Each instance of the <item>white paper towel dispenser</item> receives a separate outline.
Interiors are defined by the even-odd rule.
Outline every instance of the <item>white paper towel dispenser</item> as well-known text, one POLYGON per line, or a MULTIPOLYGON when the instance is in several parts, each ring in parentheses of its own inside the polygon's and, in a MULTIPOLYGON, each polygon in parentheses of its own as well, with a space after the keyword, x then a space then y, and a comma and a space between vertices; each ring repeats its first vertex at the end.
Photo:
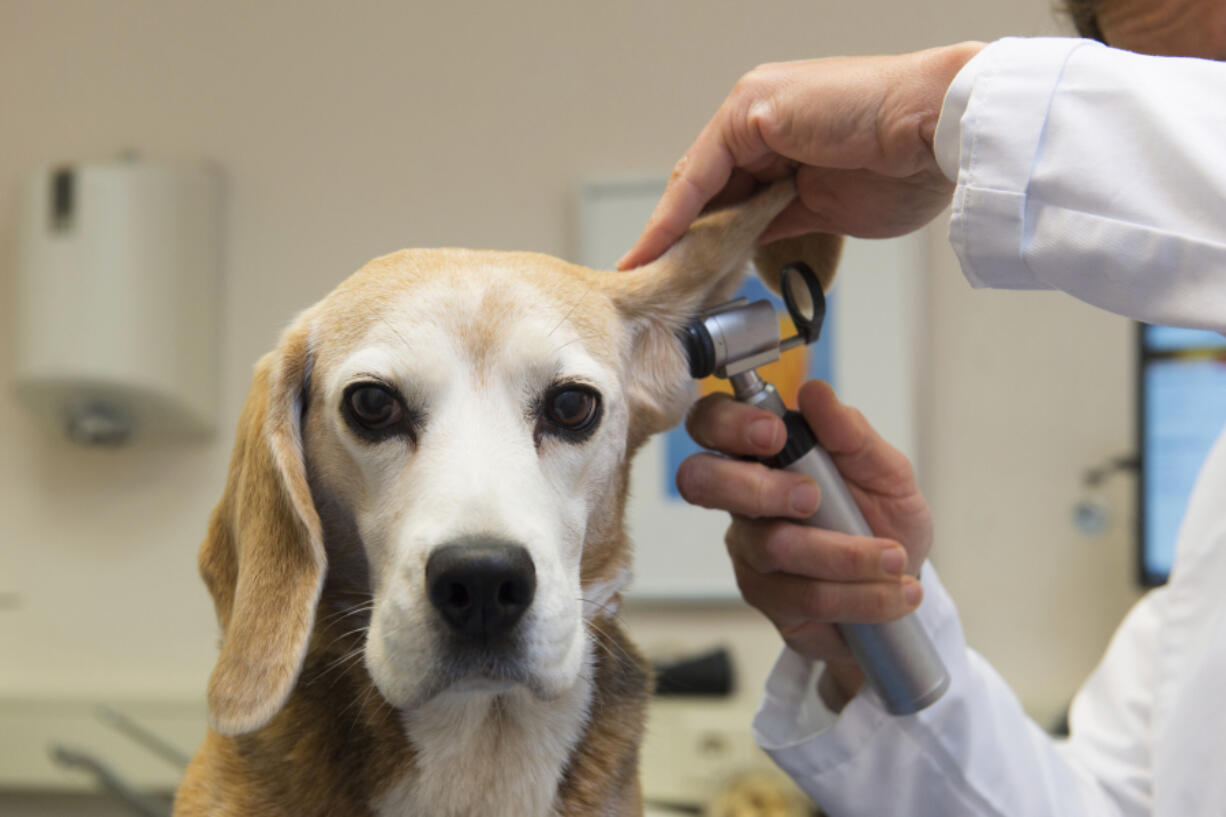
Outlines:
POLYGON ((221 206, 221 175, 206 163, 122 160, 46 168, 26 181, 19 204, 14 389, 19 401, 81 443, 119 443, 136 436, 201 436, 213 430, 216 413, 221 206))

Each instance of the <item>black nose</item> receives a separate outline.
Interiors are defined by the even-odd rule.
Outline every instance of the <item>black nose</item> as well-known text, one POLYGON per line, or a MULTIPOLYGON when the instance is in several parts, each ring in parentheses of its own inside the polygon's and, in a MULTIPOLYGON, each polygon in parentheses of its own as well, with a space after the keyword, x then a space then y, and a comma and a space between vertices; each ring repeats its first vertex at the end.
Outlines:
POLYGON ((429 557, 426 568, 426 580, 430 600, 450 627, 456 632, 473 637, 491 637, 505 634, 515 625, 532 601, 536 585, 534 564, 526 549, 519 545, 482 539, 447 544, 439 547, 429 557))

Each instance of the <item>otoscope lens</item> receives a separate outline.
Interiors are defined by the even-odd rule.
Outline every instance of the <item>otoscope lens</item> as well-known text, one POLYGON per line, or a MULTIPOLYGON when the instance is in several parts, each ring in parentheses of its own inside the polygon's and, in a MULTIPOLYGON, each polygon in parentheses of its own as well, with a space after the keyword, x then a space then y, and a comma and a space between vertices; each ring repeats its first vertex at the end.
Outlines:
POLYGON ((818 340, 825 315, 826 303, 820 280, 807 264, 798 261, 783 268, 781 275, 781 288, 785 303, 800 336, 806 344, 818 340))
POLYGON ((787 291, 791 297, 791 302, 788 306, 793 306, 797 315, 805 321, 811 322, 815 316, 815 309, 812 295, 799 269, 795 265, 784 268, 782 285, 787 291))

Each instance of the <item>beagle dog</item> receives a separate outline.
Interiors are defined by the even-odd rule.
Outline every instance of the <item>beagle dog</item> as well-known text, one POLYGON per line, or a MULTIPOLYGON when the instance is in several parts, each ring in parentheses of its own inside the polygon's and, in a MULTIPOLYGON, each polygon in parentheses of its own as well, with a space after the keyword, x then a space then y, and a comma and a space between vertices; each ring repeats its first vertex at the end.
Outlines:
MULTIPOLYGON (((208 686, 209 730, 177 793, 175 815, 591 817, 642 813, 636 765, 651 681, 648 666, 622 631, 616 612, 630 573, 631 550, 623 526, 629 462, 648 436, 680 422, 695 392, 676 332, 700 310, 728 298, 738 285, 758 234, 794 198, 794 186, 782 182, 740 206, 702 217, 673 249, 651 265, 626 273, 597 272, 538 254, 447 249, 402 251, 373 260, 292 323, 275 350, 259 361, 239 426, 224 494, 212 516, 198 561, 221 627, 220 653, 208 686)), ((838 238, 824 236, 792 251, 830 281, 838 253, 838 238)))

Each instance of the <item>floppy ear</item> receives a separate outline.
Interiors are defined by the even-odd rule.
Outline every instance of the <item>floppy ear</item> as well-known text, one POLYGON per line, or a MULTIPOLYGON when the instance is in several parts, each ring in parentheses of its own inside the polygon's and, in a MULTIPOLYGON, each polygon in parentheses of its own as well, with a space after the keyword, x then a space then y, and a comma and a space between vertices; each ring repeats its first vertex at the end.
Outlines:
POLYGON ((242 734, 263 727, 281 708, 295 684, 304 659, 325 569, 325 559, 320 524, 307 483, 302 449, 301 418, 309 364, 306 329, 290 329, 277 349, 260 360, 240 421, 223 497, 211 516, 207 536, 199 552, 199 569, 213 598, 221 629, 221 651, 208 686, 208 704, 211 727, 222 734, 242 734))
POLYGON ((843 244, 843 236, 828 234, 812 233, 806 235, 783 239, 759 247, 754 254, 754 265, 761 279, 777 295, 780 291, 781 270, 787 265, 798 261, 806 263, 818 277, 824 292, 829 292, 833 283, 843 244))
POLYGON ((685 354, 676 333, 704 309, 729 300, 739 287, 752 255, 768 285, 778 292, 779 270, 775 260, 796 252, 781 263, 803 260, 810 264, 828 289, 842 244, 839 236, 815 235, 773 243, 755 251, 756 238, 795 197, 795 184, 787 180, 773 185, 745 202, 701 217, 669 251, 649 265, 612 277, 612 297, 631 333, 627 385, 632 407, 631 449, 651 434, 678 424, 692 400, 694 391, 685 354))

